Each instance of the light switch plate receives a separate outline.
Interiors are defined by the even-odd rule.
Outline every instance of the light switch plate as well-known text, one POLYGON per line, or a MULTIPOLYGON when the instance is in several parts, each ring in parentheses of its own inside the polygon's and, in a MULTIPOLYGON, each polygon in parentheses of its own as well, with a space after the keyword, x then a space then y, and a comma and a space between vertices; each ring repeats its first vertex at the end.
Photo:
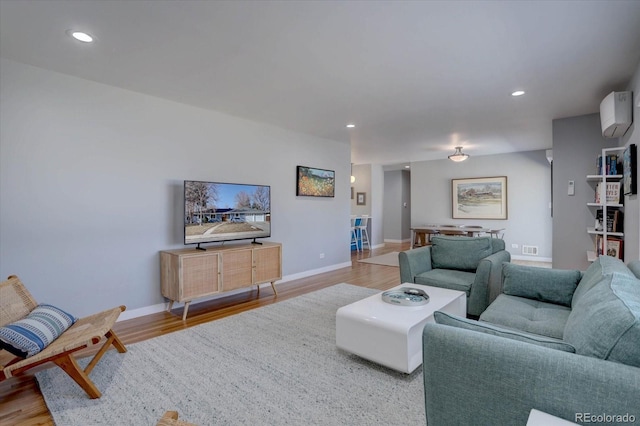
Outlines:
POLYGON ((568 195, 571 196, 575 195, 575 181, 571 180, 569 181, 568 182, 568 195))

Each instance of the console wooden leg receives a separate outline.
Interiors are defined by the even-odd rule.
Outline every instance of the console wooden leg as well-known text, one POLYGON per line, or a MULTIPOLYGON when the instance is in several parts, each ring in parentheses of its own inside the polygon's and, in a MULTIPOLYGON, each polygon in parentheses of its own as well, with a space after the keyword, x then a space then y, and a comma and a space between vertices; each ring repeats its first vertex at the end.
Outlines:
POLYGON ((190 301, 187 301, 184 306, 184 310, 182 320, 185 321, 187 316, 188 311, 190 303, 190 301))
POLYGON ((172 307, 173 307, 174 302, 175 301, 171 300, 168 305, 167 310, 167 312, 171 312, 172 307))
POLYGON ((273 290, 275 295, 277 296, 277 292, 275 286, 275 282, 272 281, 271 284, 271 286, 273 290))

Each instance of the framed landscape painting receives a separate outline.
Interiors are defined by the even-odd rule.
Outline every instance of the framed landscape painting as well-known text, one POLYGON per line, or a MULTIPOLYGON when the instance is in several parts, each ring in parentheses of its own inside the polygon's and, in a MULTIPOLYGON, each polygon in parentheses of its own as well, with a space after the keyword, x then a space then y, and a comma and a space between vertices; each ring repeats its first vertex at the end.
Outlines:
POLYGON ((496 177, 468 178, 464 179, 452 179, 452 217, 455 219, 507 219, 507 176, 498 176, 496 177))
POLYGON ((308 167, 304 166, 297 166, 297 179, 296 196, 302 196, 325 197, 334 197, 335 191, 335 171, 308 167))

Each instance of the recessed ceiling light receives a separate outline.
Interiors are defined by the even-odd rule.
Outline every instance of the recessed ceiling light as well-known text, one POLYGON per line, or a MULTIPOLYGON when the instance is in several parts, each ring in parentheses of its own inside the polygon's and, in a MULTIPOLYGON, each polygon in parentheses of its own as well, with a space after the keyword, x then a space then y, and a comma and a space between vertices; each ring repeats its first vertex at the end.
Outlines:
POLYGON ((349 128, 355 128, 355 124, 347 124, 346 127, 349 128))
POLYGON ((77 40, 85 43, 89 43, 93 42, 93 37, 87 33, 79 31, 76 31, 70 30, 66 32, 72 37, 77 40))
POLYGON ((515 97, 524 95, 525 93, 524 91, 520 90, 516 91, 513 91, 511 95, 515 97))

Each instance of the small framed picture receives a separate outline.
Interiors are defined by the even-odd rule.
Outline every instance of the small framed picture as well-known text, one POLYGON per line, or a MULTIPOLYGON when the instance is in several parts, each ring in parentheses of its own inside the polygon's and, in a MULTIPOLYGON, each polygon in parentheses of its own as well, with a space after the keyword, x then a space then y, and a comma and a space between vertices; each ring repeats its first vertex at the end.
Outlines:
POLYGON ((364 192, 358 192, 356 196, 357 197, 356 202, 357 200, 357 205, 366 205, 366 193, 364 192))

